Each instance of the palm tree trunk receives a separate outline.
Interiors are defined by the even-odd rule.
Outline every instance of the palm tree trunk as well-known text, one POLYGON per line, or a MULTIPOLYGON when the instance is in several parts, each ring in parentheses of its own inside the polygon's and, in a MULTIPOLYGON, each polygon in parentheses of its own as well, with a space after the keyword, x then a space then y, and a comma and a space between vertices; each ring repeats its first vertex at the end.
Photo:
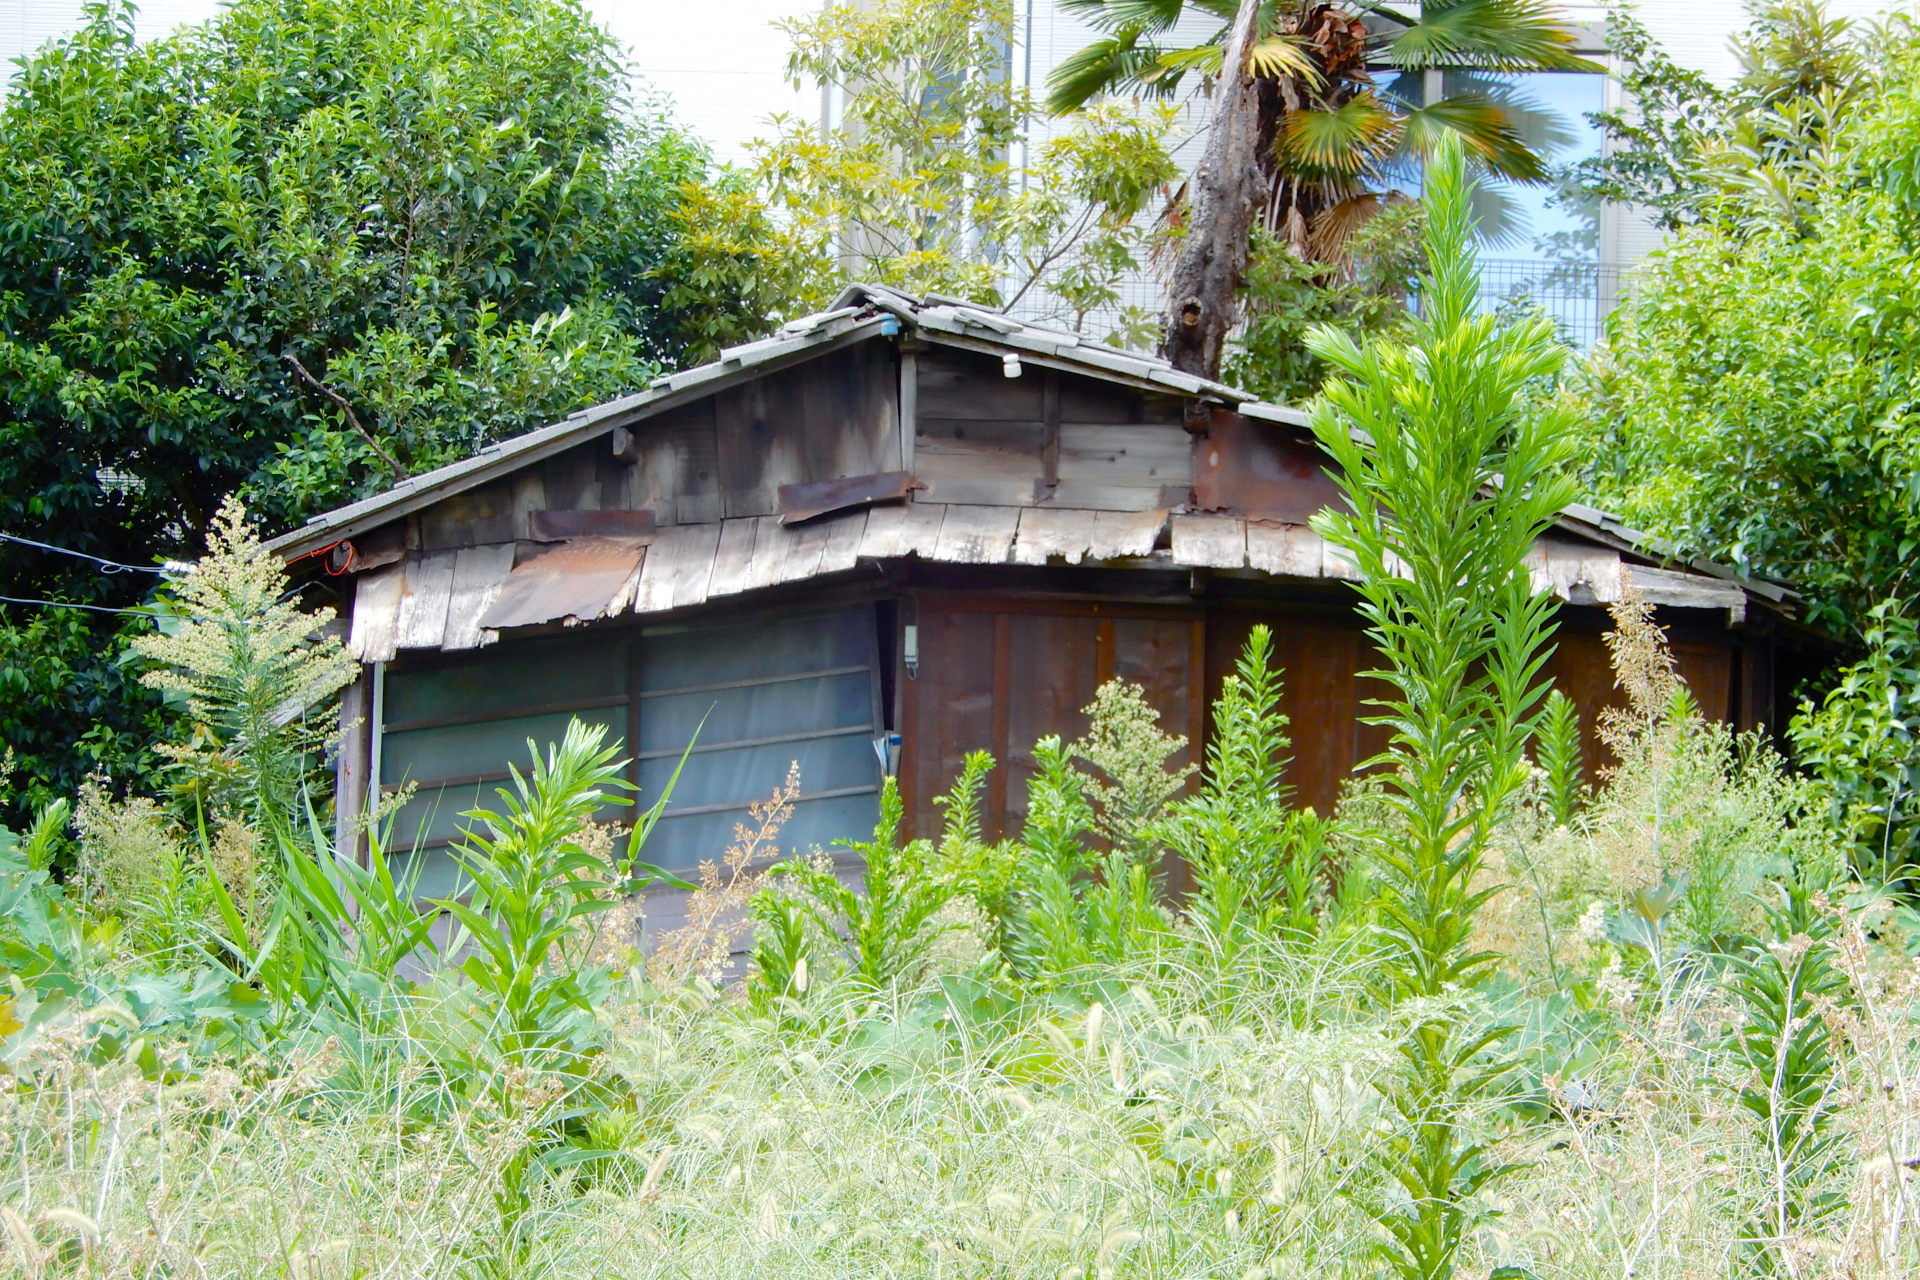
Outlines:
MULTIPOLYGON (((1226 335, 1237 316, 1238 291, 1247 262, 1256 188, 1259 121, 1257 90, 1247 70, 1248 55, 1256 39, 1260 0, 1242 0, 1225 46, 1210 136, 1195 182, 1192 216, 1169 283, 1169 307, 1161 352, 1177 369, 1208 379, 1217 379, 1226 335)), ((1198 403, 1189 406, 1189 427, 1204 427, 1206 412, 1198 403)))

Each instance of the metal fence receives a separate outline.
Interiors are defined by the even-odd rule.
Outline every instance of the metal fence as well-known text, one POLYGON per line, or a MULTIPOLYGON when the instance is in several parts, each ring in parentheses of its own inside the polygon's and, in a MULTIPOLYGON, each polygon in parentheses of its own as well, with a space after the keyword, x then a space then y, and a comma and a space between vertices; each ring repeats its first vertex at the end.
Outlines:
MULTIPOLYGON (((1480 304, 1483 310, 1516 315, 1538 308, 1553 320, 1563 341, 1584 350, 1598 340, 1606 318, 1620 297, 1621 268, 1590 262, 1554 262, 1531 259, 1480 258, 1480 304)), ((1102 309, 1079 319, 1079 331, 1093 340, 1106 340, 1118 329, 1138 329, 1140 319, 1156 320, 1166 306, 1163 284, 1144 271, 1121 281, 1119 306, 1102 309)), ((1034 290, 1013 313, 1023 321, 1075 328, 1074 318, 1064 313, 1040 290, 1034 290)), ((1135 334, 1132 341, 1139 344, 1143 336, 1135 334)), ((1154 338, 1149 334, 1144 339, 1150 346, 1154 338)), ((1417 293, 1410 301, 1417 307, 1417 293)))
POLYGON ((1479 261, 1481 306, 1488 311, 1515 313, 1536 309, 1553 319, 1563 340, 1578 348, 1590 347, 1601 335, 1605 319, 1619 298, 1620 268, 1591 262, 1546 262, 1538 260, 1483 258, 1479 261))

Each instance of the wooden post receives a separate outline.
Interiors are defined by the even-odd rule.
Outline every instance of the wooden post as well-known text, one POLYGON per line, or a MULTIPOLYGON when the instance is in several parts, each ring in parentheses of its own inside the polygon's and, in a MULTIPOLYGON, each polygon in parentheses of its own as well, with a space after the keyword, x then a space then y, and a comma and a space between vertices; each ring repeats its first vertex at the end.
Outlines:
POLYGON ((336 752, 335 819, 335 853, 351 857, 357 862, 363 861, 365 846, 361 817, 368 809, 371 727, 372 678, 370 668, 362 664, 358 676, 343 692, 341 706, 341 733, 336 752))
POLYGON ((899 426, 900 469, 912 474, 915 466, 915 439, 917 432, 917 354, 922 345, 918 340, 903 338, 899 345, 899 360, 900 380, 898 396, 899 426))

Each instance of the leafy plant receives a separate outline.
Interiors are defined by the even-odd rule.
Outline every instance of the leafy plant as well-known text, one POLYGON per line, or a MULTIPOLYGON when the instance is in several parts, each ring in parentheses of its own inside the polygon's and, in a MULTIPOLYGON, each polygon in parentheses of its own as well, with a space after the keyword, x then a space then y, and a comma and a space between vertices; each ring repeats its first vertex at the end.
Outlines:
MULTIPOLYGON (((842 882, 828 857, 790 859, 769 873, 775 883, 790 882, 800 891, 790 903, 764 905, 755 915, 788 930, 795 906, 813 922, 828 945, 838 949, 846 976, 860 989, 877 993, 918 975, 943 933, 962 924, 941 914, 957 894, 956 886, 933 865, 932 844, 923 840, 903 842, 899 835, 905 812, 895 780, 889 776, 882 788, 879 818, 870 841, 848 842, 845 847, 861 856, 863 869, 858 890, 842 882)), ((783 958, 775 967, 792 974, 798 965, 783 958)))
POLYGON ((1272 636, 1263 623, 1254 627, 1234 671, 1226 677, 1213 707, 1214 737, 1208 748, 1208 764, 1198 794, 1175 805, 1160 828, 1172 849, 1188 862, 1195 886, 1185 914, 1199 925, 1212 947, 1229 963, 1251 937, 1275 932, 1295 940, 1314 936, 1327 886, 1323 825, 1313 813, 1292 810, 1283 778, 1291 753, 1286 716, 1279 711, 1281 680, 1272 666, 1272 636))
POLYGON ((817 15, 783 23, 793 42, 787 70, 792 83, 835 85, 846 94, 842 122, 823 137, 814 122, 779 118, 780 138, 760 146, 757 157, 762 182, 817 265, 805 296, 824 303, 844 274, 923 292, 956 294, 982 304, 1040 311, 1079 330, 1092 312, 1117 305, 1119 280, 1136 266, 1146 231, 1139 217, 1159 188, 1178 175, 1167 148, 1174 117, 1168 109, 1110 106, 1078 114, 1044 142, 1028 136, 1036 105, 1004 67, 1016 38, 1014 6, 1006 0, 886 0, 876 5, 831 4, 817 15), (1019 176, 1011 168, 1015 153, 1032 145, 1019 176))
MULTIPOLYGON (((1858 633, 1879 601, 1909 599, 1920 532, 1920 440, 1910 408, 1917 388, 1910 353, 1920 336, 1912 295, 1920 205, 1910 174, 1920 150, 1920 46, 1910 23, 1894 23, 1869 41, 1841 35, 1810 5, 1780 6, 1794 21, 1763 39, 1769 64, 1703 129, 1696 159, 1711 185, 1693 190, 1698 216, 1636 270, 1636 284, 1609 321, 1608 339, 1569 383, 1585 422, 1581 477, 1587 490, 1631 522, 1674 541, 1677 555, 1705 554, 1753 573, 1791 580, 1815 621, 1844 634, 1858 633), (1764 118, 1761 135, 1747 129, 1748 114, 1764 118)), ((1701 109, 1689 83, 1650 116, 1701 109)))
POLYGON ((160 667, 142 678, 149 686, 184 695, 193 732, 188 742, 165 750, 184 770, 186 790, 219 806, 233 808, 261 829, 287 823, 320 750, 337 730, 337 715, 329 715, 336 694, 354 679, 358 668, 337 637, 325 633, 334 611, 301 612, 287 597, 287 569, 278 556, 263 548, 238 498, 224 501, 209 534, 209 551, 176 586, 175 615, 160 633, 137 638, 133 648, 160 667))
POLYGON ((1587 787, 1582 778, 1581 749, 1581 730, 1576 705, 1560 689, 1554 689, 1547 696, 1540 715, 1536 743, 1536 757, 1542 771, 1546 806, 1554 822, 1561 826, 1570 825, 1582 806, 1587 787))
POLYGON ((1818 706, 1804 700, 1788 728, 1799 762, 1816 775, 1832 824, 1851 842, 1856 872, 1865 879, 1888 879, 1916 860, 1916 840, 1920 840, 1920 712, 1920 631, 1891 599, 1871 610, 1865 633, 1867 656, 1840 672, 1838 681, 1818 706))
POLYGON ((1757 1133, 1767 1164, 1767 1199, 1756 1214, 1756 1228, 1747 1243, 1759 1256, 1762 1274, 1792 1273, 1785 1258, 1800 1236, 1819 1232, 1841 1202, 1828 1183, 1837 1166, 1840 1138, 1834 1127, 1844 1103, 1836 1059, 1845 1049, 1836 1008, 1847 996, 1848 982, 1834 955, 1832 907, 1806 888, 1780 885, 1778 901, 1767 904, 1773 939, 1735 958, 1726 983, 1745 1013, 1729 1047, 1752 1075, 1739 1091, 1739 1104, 1759 1122, 1757 1133))
POLYGON ((1534 541, 1572 497, 1570 414, 1524 412, 1527 383, 1554 373, 1564 354, 1539 318, 1502 329, 1478 313, 1465 156, 1458 141, 1444 141, 1429 172, 1427 254, 1422 314, 1409 323, 1409 342, 1378 341, 1362 349, 1336 330, 1319 329, 1310 343, 1335 370, 1311 419, 1315 435, 1338 463, 1349 511, 1321 511, 1315 530, 1356 557, 1361 605, 1393 695, 1375 704, 1392 735, 1384 793, 1405 835, 1377 849, 1382 919, 1381 985, 1410 1022, 1400 1045, 1402 1068, 1385 1089, 1398 1126, 1387 1141, 1391 1171, 1407 1198, 1378 1208, 1400 1274, 1428 1278, 1451 1275, 1469 1221, 1471 1197, 1501 1172, 1467 1130, 1468 1101, 1489 1077, 1480 1057, 1507 1029, 1472 1029, 1453 994, 1483 982, 1496 958, 1472 947, 1473 916, 1493 890, 1474 885, 1495 824, 1527 776, 1524 756, 1552 624, 1553 600, 1533 594, 1525 561, 1534 541))

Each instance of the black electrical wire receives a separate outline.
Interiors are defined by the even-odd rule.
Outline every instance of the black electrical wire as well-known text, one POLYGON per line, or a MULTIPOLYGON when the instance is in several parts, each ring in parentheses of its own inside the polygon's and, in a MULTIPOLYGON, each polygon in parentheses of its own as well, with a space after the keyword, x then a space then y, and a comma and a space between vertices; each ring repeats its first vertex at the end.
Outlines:
POLYGON ((0 602, 46 607, 74 609, 113 614, 135 615, 153 617, 152 611, 139 609, 116 608, 78 603, 22 598, 0 595, 0 602))
POLYGON ((70 549, 0 532, 0 541, 15 543, 90 561, 99 566, 104 574, 110 575, 126 572, 142 572, 162 574, 167 572, 166 566, 140 566, 124 564, 70 549))

